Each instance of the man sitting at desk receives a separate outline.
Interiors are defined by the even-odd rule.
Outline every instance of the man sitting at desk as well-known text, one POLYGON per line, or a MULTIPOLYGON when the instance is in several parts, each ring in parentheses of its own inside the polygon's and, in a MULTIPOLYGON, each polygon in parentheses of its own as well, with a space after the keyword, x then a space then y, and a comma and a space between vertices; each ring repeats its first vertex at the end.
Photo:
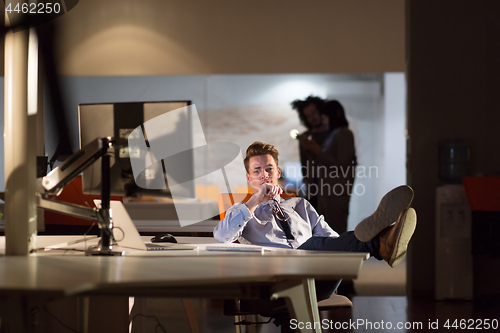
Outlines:
POLYGON ((255 142, 248 147, 244 162, 247 173, 246 177, 254 192, 253 196, 245 203, 237 203, 227 210, 225 217, 214 230, 214 237, 220 242, 227 243, 237 240, 241 243, 286 248, 325 251, 369 252, 376 259, 387 261, 392 268, 402 261, 407 251, 407 247, 416 227, 416 214, 414 209, 409 207, 413 198, 413 191, 408 185, 400 186, 387 193, 382 199, 374 213, 359 223, 354 231, 348 231, 340 235, 328 226, 322 215, 318 214, 308 201, 299 197, 284 199, 280 197, 282 190, 277 184, 282 171, 278 166, 278 151, 274 146, 260 142, 255 142))

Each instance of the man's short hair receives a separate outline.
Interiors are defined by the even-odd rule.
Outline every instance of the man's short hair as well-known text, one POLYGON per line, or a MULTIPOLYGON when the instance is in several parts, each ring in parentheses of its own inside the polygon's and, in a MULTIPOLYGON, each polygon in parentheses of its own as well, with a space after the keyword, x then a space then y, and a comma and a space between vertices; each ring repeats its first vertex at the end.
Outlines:
POLYGON ((246 151, 246 156, 244 160, 245 169, 249 174, 249 161, 251 157, 263 155, 271 155, 275 161, 276 165, 278 166, 279 161, 278 157, 279 153, 277 149, 273 145, 257 141, 249 146, 246 151))

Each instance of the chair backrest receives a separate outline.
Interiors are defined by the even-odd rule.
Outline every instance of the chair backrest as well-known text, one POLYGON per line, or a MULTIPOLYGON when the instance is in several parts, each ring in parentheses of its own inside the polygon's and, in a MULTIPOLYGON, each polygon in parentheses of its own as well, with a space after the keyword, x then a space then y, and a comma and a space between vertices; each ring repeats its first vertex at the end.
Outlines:
MULTIPOLYGON (((221 193, 218 197, 218 202, 220 218, 221 220, 225 217, 225 213, 230 207, 236 203, 247 202, 253 194, 251 193, 221 193)), ((285 199, 291 197, 297 196, 293 193, 281 193, 281 197, 285 199)))
POLYGON ((196 185, 195 190, 197 199, 206 200, 213 200, 217 198, 220 192, 219 187, 220 186, 210 185, 196 185))

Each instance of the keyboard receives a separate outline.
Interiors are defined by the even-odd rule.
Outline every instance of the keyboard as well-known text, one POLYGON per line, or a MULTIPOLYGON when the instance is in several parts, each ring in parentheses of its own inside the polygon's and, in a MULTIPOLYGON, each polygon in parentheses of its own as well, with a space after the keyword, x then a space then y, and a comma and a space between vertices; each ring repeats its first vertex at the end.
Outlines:
POLYGON ((145 246, 146 244, 147 251, 154 251, 175 250, 193 250, 198 248, 196 247, 187 245, 171 243, 164 244, 152 243, 146 243, 145 246))
POLYGON ((272 251, 261 247, 251 247, 231 246, 207 246, 206 249, 208 251, 219 251, 240 252, 255 252, 272 251))

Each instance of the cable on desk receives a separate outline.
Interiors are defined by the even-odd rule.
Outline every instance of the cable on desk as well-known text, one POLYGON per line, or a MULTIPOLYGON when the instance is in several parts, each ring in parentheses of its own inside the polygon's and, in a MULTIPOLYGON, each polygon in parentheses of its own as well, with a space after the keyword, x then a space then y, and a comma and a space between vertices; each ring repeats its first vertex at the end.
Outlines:
POLYGON ((70 327, 64 323, 47 309, 46 306, 43 306, 42 309, 51 317, 58 323, 65 328, 73 332, 80 333, 79 331, 74 329, 70 327))
POLYGON ((67 254, 65 253, 71 251, 74 252, 85 252, 85 250, 73 248, 68 248, 64 249, 59 249, 64 251, 64 254, 67 254))
POLYGON ((64 255, 67 252, 71 251, 76 252, 85 252, 85 250, 74 248, 53 248, 49 250, 52 251, 64 251, 64 255))
POLYGON ((135 318, 139 316, 147 318, 152 318, 156 320, 157 324, 157 325, 155 328, 155 333, 159 330, 157 329, 161 329, 161 332, 166 333, 167 333, 167 331, 163 325, 160 322, 157 316, 151 315, 146 315, 139 313, 135 315, 134 316, 130 321, 132 323, 135 319, 135 318))
POLYGON ((84 244, 84 248, 87 248, 87 237, 86 237, 88 234, 97 223, 97 220, 95 220, 89 228, 84 234, 84 239, 85 237, 84 244))

